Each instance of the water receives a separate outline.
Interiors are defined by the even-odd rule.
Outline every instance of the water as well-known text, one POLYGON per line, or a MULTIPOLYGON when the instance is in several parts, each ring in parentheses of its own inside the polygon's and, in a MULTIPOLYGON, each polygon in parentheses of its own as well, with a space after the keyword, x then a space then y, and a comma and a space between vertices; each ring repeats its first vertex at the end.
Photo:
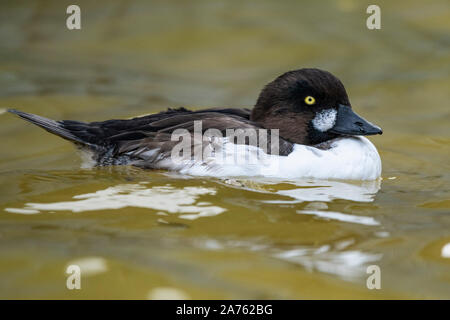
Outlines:
POLYGON ((450 8, 447 1, 435 1, 425 4, 420 1, 378 1, 382 11, 382 30, 368 31, 365 25, 367 3, 349 0, 311 2, 289 1, 204 1, 179 1, 109 1, 107 5, 81 1, 82 31, 70 31, 65 28, 65 4, 59 1, 2 1, 0 13, 0 280, 0 298, 303 298, 450 298, 450 219, 449 164, 450 8), (146 171, 130 167, 80 169, 81 160, 70 144, 4 112, 8 106, 56 119, 99 120, 130 117, 178 106, 198 108, 216 106, 251 107, 263 85, 286 70, 309 66, 329 70, 342 79, 357 112, 383 128, 384 135, 370 138, 377 147, 384 163, 381 183, 338 181, 191 178, 161 171, 146 171), (82 266, 82 290, 67 290, 65 268, 72 263, 82 266), (380 266, 382 290, 367 290, 367 266, 380 266))

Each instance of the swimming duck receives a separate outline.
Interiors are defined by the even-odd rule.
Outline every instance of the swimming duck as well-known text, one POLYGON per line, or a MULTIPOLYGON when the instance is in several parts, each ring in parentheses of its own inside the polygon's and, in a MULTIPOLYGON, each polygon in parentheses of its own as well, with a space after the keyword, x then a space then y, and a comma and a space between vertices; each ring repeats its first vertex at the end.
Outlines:
POLYGON ((172 109, 154 114, 122 120, 111 120, 89 123, 70 120, 57 121, 12 109, 7 110, 48 131, 72 142, 81 149, 89 153, 94 165, 132 165, 145 168, 174 170, 184 174, 210 176, 263 176, 287 179, 304 178, 368 180, 377 179, 381 173, 381 161, 375 146, 364 136, 382 134, 381 128, 365 120, 353 111, 347 93, 341 81, 329 72, 313 68, 304 68, 282 74, 263 88, 253 109, 215 108, 193 111, 184 108, 172 109))

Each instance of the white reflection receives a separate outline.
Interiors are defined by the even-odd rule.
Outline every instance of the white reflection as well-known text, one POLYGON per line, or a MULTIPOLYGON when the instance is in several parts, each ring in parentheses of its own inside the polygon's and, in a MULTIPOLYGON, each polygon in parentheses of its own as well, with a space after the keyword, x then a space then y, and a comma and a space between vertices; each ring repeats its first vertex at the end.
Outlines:
POLYGON ((25 214, 27 215, 32 214, 36 214, 40 212, 37 210, 21 208, 5 208, 5 211, 12 213, 25 214))
POLYGON ((336 199, 347 200, 361 202, 372 202, 381 187, 381 179, 370 181, 344 181, 324 180, 312 179, 286 180, 263 178, 256 178, 251 180, 241 179, 225 179, 224 181, 227 185, 241 189, 245 189, 258 192, 269 193, 274 193, 292 198, 294 200, 269 200, 263 202, 278 204, 288 204, 317 201, 322 202, 330 202, 336 199), (283 184, 283 190, 279 190, 273 191, 268 188, 272 186, 276 189, 279 184, 283 184), (286 190, 286 186, 292 187, 286 190))
POLYGON ((323 218, 328 219, 360 224, 367 225, 380 225, 380 223, 371 217, 359 216, 330 211, 325 211, 305 210, 300 210, 296 212, 300 214, 312 215, 323 218))
POLYGON ((106 272, 108 270, 106 261, 104 258, 98 257, 83 257, 85 258, 80 258, 69 262, 68 265, 76 265, 80 268, 82 276, 90 276, 106 272))
POLYGON ((295 199, 294 201, 273 201, 270 203, 295 203, 309 201, 316 201, 329 202, 333 200, 339 199, 362 202, 372 202, 376 194, 379 190, 381 186, 381 180, 359 182, 349 183, 351 182, 331 181, 312 180, 310 181, 294 182, 293 184, 301 188, 295 188, 288 190, 281 190, 277 192, 278 194, 288 196, 295 199))
POLYGON ((381 260, 382 254, 372 254, 356 250, 342 251, 330 251, 330 246, 326 245, 318 248, 303 248, 284 251, 275 255, 277 258, 294 263, 298 264, 304 267, 308 270, 312 271, 316 270, 322 272, 330 274, 334 274, 349 280, 360 277, 366 273, 366 264, 381 260))
POLYGON ((327 211, 328 207, 327 203, 337 199, 347 200, 361 202, 373 202, 375 197, 381 186, 381 179, 373 181, 339 181, 310 179, 291 181, 286 181, 263 179, 250 182, 243 179, 238 186, 236 181, 226 181, 227 184, 243 187, 255 191, 268 193, 266 185, 276 185, 285 182, 283 189, 292 184, 292 188, 274 191, 277 194, 293 198, 293 200, 269 200, 263 202, 277 204, 293 204, 297 203, 310 202, 305 208, 305 210, 298 210, 297 213, 301 214, 314 215, 321 218, 373 226, 380 225, 380 222, 371 217, 362 216, 347 214, 339 212, 327 211))
POLYGON ((441 254, 443 258, 450 258, 450 243, 445 244, 441 251, 441 254))
POLYGON ((27 203, 24 208, 5 208, 7 212, 29 214, 38 213, 41 211, 68 211, 77 212, 92 211, 110 209, 119 209, 127 207, 147 208, 172 213, 182 213, 181 218, 192 220, 201 217, 218 215, 226 210, 217 206, 213 206, 206 202, 195 203, 200 195, 215 195, 216 191, 212 188, 196 187, 185 187, 181 189, 168 186, 158 186, 149 188, 142 184, 130 184, 120 185, 112 187, 92 193, 74 196, 72 201, 45 203, 27 203))
POLYGON ((147 294, 147 299, 152 300, 186 300, 191 298, 183 291, 179 289, 170 287, 158 287, 153 289, 147 294))

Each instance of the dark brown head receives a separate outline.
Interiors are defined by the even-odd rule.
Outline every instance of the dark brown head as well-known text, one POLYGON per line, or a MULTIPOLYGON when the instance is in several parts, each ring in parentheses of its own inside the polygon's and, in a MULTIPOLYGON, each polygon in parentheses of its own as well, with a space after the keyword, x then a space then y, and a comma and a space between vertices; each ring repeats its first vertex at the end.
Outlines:
POLYGON ((352 111, 350 102, 345 89, 341 81, 330 73, 322 70, 305 68, 293 71, 286 72, 264 87, 251 114, 251 120, 268 129, 279 129, 281 137, 294 143, 310 145, 314 145, 337 137, 341 135, 366 135, 381 134, 382 130, 378 127, 365 120, 352 111))

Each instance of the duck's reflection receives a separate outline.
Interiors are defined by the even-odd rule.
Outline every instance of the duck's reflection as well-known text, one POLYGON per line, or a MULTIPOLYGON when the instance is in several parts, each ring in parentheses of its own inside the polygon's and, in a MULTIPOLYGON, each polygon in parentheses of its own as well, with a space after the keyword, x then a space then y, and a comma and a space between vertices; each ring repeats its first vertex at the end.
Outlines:
POLYGON ((267 186, 272 185, 275 189, 274 193, 288 197, 289 199, 266 200, 265 203, 280 204, 292 204, 308 202, 304 209, 295 211, 299 214, 313 215, 320 218, 331 220, 354 223, 372 226, 380 225, 380 223, 372 217, 362 216, 339 212, 329 211, 327 203, 337 199, 347 200, 366 203, 373 202, 375 197, 381 186, 381 179, 370 181, 347 182, 343 181, 321 180, 300 180, 285 182, 281 191, 276 188, 280 185, 280 181, 263 179, 263 180, 254 181, 250 184, 243 179, 242 183, 247 189, 262 192, 267 192, 267 186), (261 188, 262 185, 266 187, 261 188))
MULTIPOLYGON (((46 203, 28 203, 22 208, 7 208, 6 211, 25 214, 32 214, 53 211, 65 211, 80 212, 113 209, 119 209, 127 207, 146 208, 168 213, 176 213, 180 218, 189 219, 218 215, 226 211, 226 209, 211 203, 200 200, 205 195, 216 196, 217 190, 211 187, 201 187, 193 186, 178 188, 169 185, 161 186, 151 186, 146 183, 136 183, 113 186, 91 193, 76 195, 69 201, 46 203)), ((365 274, 366 266, 382 258, 380 254, 365 252, 353 247, 355 243, 352 237, 339 241, 332 241, 328 244, 318 246, 314 245, 310 246, 300 243, 287 246, 279 246, 268 239, 255 240, 242 238, 235 239, 232 235, 230 239, 191 239, 193 246, 206 250, 231 250, 239 249, 250 252, 255 252, 277 259, 300 265, 309 270, 333 274, 345 279, 357 278, 365 274)), ((355 215, 327 210, 329 202, 336 199, 342 199, 367 203, 373 201, 376 194, 380 188, 380 181, 364 182, 354 182, 310 180, 287 182, 260 180, 247 181, 241 180, 235 185, 242 189, 273 194, 279 198, 268 202, 276 204, 309 202, 305 207, 304 203, 294 211, 298 214, 314 215, 321 219, 339 221, 343 223, 354 223, 375 228, 381 224, 372 217, 355 215)))

